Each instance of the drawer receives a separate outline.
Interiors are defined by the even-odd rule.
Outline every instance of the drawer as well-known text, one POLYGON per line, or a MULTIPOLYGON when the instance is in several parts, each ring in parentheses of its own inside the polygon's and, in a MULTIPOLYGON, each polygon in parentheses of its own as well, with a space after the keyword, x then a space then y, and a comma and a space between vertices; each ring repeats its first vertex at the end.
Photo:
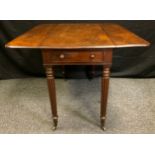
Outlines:
POLYGON ((56 50, 52 51, 48 50, 44 50, 46 51, 43 51, 44 64, 75 64, 81 63, 84 64, 91 63, 89 64, 98 63, 104 63, 106 60, 107 55, 106 53, 108 52, 100 51, 66 51, 56 50))

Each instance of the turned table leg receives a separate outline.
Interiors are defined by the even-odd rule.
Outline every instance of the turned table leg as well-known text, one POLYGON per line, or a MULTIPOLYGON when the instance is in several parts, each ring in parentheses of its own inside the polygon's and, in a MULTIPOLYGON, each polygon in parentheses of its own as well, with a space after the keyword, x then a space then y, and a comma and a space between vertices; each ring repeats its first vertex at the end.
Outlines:
POLYGON ((101 111, 100 115, 101 119, 100 117, 101 121, 101 127, 104 131, 105 129, 105 124, 106 114, 107 102, 108 96, 109 82, 110 70, 110 66, 103 66, 102 78, 101 91, 101 111))
POLYGON ((57 108, 56 97, 55 83, 54 74, 52 66, 47 66, 49 67, 45 67, 47 79, 48 84, 49 94, 51 106, 52 113, 53 117, 53 121, 54 125, 53 130, 55 130, 57 126, 58 122, 57 108))

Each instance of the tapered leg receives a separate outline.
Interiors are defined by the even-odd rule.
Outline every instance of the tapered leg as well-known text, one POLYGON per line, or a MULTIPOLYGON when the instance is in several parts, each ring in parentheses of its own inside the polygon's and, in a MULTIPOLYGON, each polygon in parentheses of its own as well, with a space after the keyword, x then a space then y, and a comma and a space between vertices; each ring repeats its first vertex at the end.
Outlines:
POLYGON ((58 122, 57 108, 56 97, 55 83, 54 74, 52 66, 47 66, 49 67, 45 67, 46 71, 46 73, 48 85, 50 100, 52 113, 53 117, 53 121, 54 125, 53 130, 55 130, 57 126, 58 122))
POLYGON ((110 70, 110 66, 103 66, 102 78, 101 91, 101 111, 100 115, 101 119, 101 127, 104 131, 105 129, 105 124, 106 114, 107 102, 108 96, 109 82, 110 70))

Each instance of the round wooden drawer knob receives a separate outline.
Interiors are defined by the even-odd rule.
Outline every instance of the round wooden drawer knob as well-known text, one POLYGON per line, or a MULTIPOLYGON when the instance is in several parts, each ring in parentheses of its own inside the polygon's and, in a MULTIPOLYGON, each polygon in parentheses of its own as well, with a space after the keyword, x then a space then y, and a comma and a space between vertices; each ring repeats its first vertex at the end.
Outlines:
POLYGON ((91 54, 90 57, 92 59, 96 58, 95 57, 95 54, 91 54))
POLYGON ((60 56, 60 59, 64 59, 65 57, 65 55, 64 54, 60 54, 59 58, 60 56))

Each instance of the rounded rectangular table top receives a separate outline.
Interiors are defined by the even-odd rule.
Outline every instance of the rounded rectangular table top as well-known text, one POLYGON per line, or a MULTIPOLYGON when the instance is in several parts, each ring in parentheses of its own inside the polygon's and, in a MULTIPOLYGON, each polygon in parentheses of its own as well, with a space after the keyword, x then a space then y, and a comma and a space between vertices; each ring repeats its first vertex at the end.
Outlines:
POLYGON ((151 44, 149 42, 145 40, 131 32, 119 25, 115 24, 112 24, 106 23, 104 24, 45 24, 39 25, 26 32, 13 40, 6 44, 6 47, 13 48, 26 48, 47 49, 84 49, 109 48, 135 47, 148 46, 151 44))

